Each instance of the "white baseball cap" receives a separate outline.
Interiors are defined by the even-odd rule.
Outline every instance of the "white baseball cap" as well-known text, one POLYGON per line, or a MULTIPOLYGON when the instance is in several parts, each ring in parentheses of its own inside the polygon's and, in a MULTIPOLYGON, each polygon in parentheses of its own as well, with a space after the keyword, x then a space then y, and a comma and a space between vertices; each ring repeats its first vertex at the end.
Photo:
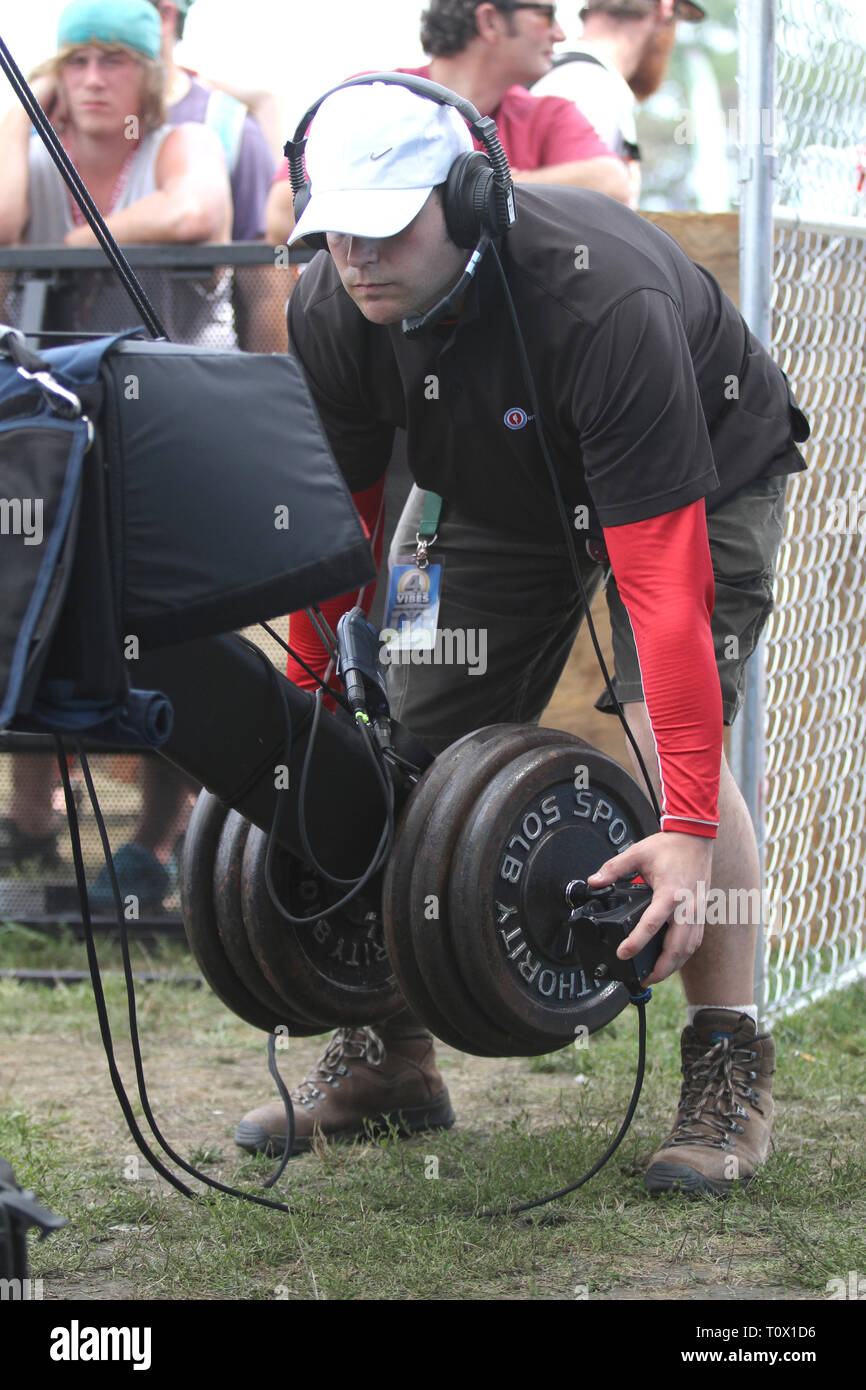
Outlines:
POLYGON ((433 188, 445 182, 456 157, 474 148, 467 124, 453 107, 439 105, 400 86, 380 82, 338 90, 325 100, 314 117, 304 153, 311 190, 310 200, 289 239, 289 245, 310 232, 332 232, 371 237, 388 237, 397 234, 417 216, 433 188))

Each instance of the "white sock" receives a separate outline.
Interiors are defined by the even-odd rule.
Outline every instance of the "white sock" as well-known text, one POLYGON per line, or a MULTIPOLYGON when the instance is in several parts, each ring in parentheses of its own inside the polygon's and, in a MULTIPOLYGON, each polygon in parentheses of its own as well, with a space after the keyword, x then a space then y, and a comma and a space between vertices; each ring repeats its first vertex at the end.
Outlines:
POLYGON ((687 1022, 689 1026, 693 1025, 696 1015, 704 1009, 725 1009, 740 1014, 746 1014, 758 1027, 758 1014, 757 1005, 753 1004, 746 1005, 714 1004, 702 1004, 697 1006, 687 1005, 687 1022))

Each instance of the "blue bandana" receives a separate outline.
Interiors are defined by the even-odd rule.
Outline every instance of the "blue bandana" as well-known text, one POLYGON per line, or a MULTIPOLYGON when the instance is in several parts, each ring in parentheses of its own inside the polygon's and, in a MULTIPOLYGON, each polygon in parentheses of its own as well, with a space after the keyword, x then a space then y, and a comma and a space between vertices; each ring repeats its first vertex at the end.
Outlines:
POLYGON ((94 41, 125 46, 151 59, 159 59, 161 51, 161 24, 158 10, 147 0, 74 0, 61 14, 58 26, 58 48, 84 46, 94 41))

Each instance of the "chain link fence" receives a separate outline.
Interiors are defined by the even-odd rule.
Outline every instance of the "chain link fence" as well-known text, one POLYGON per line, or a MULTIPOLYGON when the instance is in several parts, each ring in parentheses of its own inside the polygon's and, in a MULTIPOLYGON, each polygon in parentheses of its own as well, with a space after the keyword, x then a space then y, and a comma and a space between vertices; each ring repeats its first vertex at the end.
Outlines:
POLYGON ((764 857, 768 899, 763 965, 764 1013, 772 1020, 866 973, 866 925, 861 888, 866 841, 866 499, 863 412, 866 395, 866 5, 860 0, 778 0, 775 15, 775 106, 772 135, 777 163, 774 257, 772 271, 772 347, 812 425, 807 472, 793 481, 789 492, 787 532, 779 559, 776 606, 765 643, 766 695, 764 706, 764 857))

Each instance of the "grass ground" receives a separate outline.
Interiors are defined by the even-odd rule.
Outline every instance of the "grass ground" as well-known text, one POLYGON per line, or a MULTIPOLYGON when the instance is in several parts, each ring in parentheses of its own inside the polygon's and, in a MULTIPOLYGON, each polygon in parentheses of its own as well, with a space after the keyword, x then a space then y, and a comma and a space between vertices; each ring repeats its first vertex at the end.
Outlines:
MULTIPOLYGON (((110 1087, 89 984, 52 989, 0 982, 0 1152, 44 1202, 70 1219, 65 1229, 31 1251, 32 1275, 43 1279, 44 1298, 438 1300, 606 1299, 826 1299, 828 1280, 866 1271, 866 1160, 863 1143, 866 1084, 866 986, 857 986, 777 1024, 779 1113, 773 1155, 751 1187, 725 1202, 646 1197, 641 1166, 669 1125, 678 1090, 680 986, 668 981, 649 1006, 649 1062, 642 1102, 622 1149, 585 1190, 529 1217, 481 1219, 471 1213, 486 1205, 538 1196, 580 1176, 603 1150, 625 1110, 635 1074, 637 1020, 629 1011, 582 1048, 532 1060, 480 1060, 441 1047, 440 1060, 459 1118, 452 1132, 323 1150, 292 1161, 276 1193, 294 1207, 290 1217, 223 1197, 193 1207, 139 1160, 110 1087)), ((168 982, 140 986, 139 1009, 145 1066, 153 1108, 170 1143, 209 1174, 257 1192, 273 1164, 241 1155, 230 1137, 239 1114, 271 1093, 263 1037, 230 1014, 208 991, 168 982)), ((0 927, 0 966, 76 968, 83 964, 83 947, 45 939, 21 927, 0 927)), ((134 1089, 122 980, 110 977, 107 992, 118 1056, 128 1088, 134 1089)), ((179 944, 136 950, 135 968, 189 974, 194 967, 179 944)), ((316 1039, 296 1041, 280 1056, 282 1074, 294 1082, 322 1048, 316 1039)), ((118 966, 117 948, 101 947, 105 966, 118 966)))

